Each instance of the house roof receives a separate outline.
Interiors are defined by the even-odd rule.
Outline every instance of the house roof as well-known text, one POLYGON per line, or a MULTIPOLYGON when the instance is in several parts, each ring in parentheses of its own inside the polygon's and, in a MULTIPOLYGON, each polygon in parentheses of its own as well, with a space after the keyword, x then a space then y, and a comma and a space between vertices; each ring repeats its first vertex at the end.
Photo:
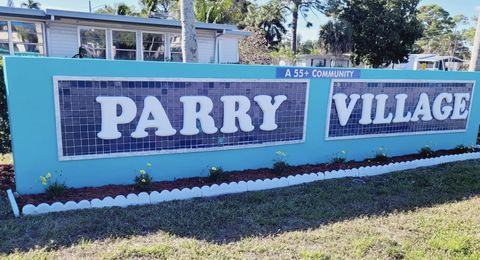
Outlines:
POLYGON ((464 62, 463 60, 457 57, 453 56, 439 56, 434 55, 430 56, 421 58, 417 58, 417 61, 429 62, 444 61, 460 62, 464 62))
MULTIPOLYGON (((118 15, 102 14, 83 12, 49 9, 48 8, 45 12, 47 16, 54 19, 61 18, 68 18, 84 20, 96 21, 113 22, 126 23, 146 25, 155 25, 173 27, 181 27, 181 23, 177 20, 169 19, 148 18, 140 17, 118 15)), ((195 24, 196 28, 200 29, 219 30, 239 30, 235 25, 219 24, 196 22, 195 24)))
POLYGON ((0 15, 5 16, 21 17, 32 18, 46 18, 46 14, 43 10, 39 10, 23 8, 2 7, 0 7, 0 15))
MULTIPOLYGON (((142 25, 153 25, 171 27, 181 27, 181 23, 177 20, 169 19, 149 18, 129 16, 102 14, 83 12, 51 9, 41 10, 35 10, 23 8, 0 7, 0 15, 5 16, 32 18, 40 18, 54 20, 64 18, 83 20, 94 21, 112 22, 121 23, 126 23, 142 25)), ((238 30, 236 25, 195 22, 195 27, 198 29, 214 30, 247 36, 251 33, 244 34, 246 33, 238 30)))

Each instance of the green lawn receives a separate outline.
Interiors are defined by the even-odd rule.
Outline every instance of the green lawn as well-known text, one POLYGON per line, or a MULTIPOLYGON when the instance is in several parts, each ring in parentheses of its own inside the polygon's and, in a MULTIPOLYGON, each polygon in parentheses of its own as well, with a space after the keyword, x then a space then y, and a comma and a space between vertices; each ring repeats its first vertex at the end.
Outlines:
POLYGON ((99 258, 118 259, 122 258, 217 259, 349 259, 353 258, 376 259, 433 259, 480 259, 480 161, 470 161, 371 178, 332 180, 276 190, 234 195, 217 198, 165 203, 153 206, 91 210, 50 214, 41 216, 13 219, 4 199, 0 205, 0 256, 29 259, 50 258, 72 259, 81 258, 99 258))
POLYGON ((13 163, 13 159, 11 154, 0 154, 0 164, 11 164, 13 163))

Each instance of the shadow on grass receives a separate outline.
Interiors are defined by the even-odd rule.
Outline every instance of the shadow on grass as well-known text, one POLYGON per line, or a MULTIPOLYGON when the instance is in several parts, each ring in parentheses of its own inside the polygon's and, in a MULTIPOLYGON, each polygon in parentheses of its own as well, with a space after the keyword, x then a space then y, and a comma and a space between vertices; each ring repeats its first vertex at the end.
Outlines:
POLYGON ((238 240, 250 236, 264 236, 289 231, 315 228, 325 224, 363 216, 373 216, 402 211, 410 211, 420 207, 425 207, 459 200, 480 194, 480 160, 461 163, 444 165, 432 168, 397 173, 390 175, 359 179, 332 180, 276 190, 234 195, 208 199, 199 199, 165 203, 157 205, 131 207, 124 209, 117 208, 58 213, 32 217, 13 218, 4 200, 0 202, 0 254, 15 251, 26 251, 35 247, 55 248, 72 245, 84 240, 97 240, 135 236, 162 231, 173 235, 198 239, 220 244, 238 240))

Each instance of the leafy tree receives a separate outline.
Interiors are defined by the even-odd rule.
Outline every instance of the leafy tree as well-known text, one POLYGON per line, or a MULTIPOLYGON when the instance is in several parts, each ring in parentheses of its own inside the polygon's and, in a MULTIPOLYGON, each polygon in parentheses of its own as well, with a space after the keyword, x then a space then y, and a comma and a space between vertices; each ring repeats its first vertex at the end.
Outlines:
POLYGON ((319 36, 319 42, 321 46, 327 52, 335 55, 339 55, 350 52, 352 47, 352 26, 348 23, 339 19, 335 19, 326 23, 326 24, 321 26, 319 36))
POLYGON ((467 60, 470 56, 470 52, 468 45, 469 34, 472 29, 459 29, 469 23, 468 18, 462 15, 452 16, 439 5, 427 5, 419 8, 418 19, 421 23, 423 31, 423 37, 416 42, 415 49, 415 53, 432 53, 442 55, 451 55, 460 57, 467 60))
POLYGON ((35 0, 27 0, 27 2, 23 2, 21 5, 21 7, 23 7, 31 9, 40 10, 40 8, 41 4, 38 2, 33 1, 35 0))
POLYGON ((95 13, 108 14, 118 15, 129 16, 138 16, 139 14, 135 11, 134 7, 129 6, 124 3, 118 3, 112 6, 110 5, 104 5, 106 6, 95 11, 95 13))
POLYGON ((352 33, 352 62, 358 65, 362 62, 373 67, 378 67, 395 63, 405 62, 414 45, 415 41, 422 36, 421 27, 417 19, 417 7, 420 0, 346 0, 345 4, 338 18, 351 25, 352 33))
POLYGON ((476 24, 478 20, 478 17, 473 17, 472 16, 471 21, 472 26, 465 30, 463 34, 469 46, 473 46, 474 44, 474 40, 476 32, 476 24))
POLYGON ((262 6, 252 4, 247 7, 247 13, 244 19, 240 25, 245 26, 252 28, 259 28, 263 30, 266 41, 266 45, 270 48, 275 48, 276 45, 282 41, 283 36, 287 31, 287 30, 284 24, 286 22, 285 18, 285 10, 282 3, 277 0, 273 0, 262 6))
POLYGON ((246 27, 245 29, 250 32, 252 32, 252 35, 241 40, 239 44, 240 60, 240 64, 261 64, 268 65, 272 63, 272 60, 267 40, 266 33, 264 30, 258 27, 246 27))

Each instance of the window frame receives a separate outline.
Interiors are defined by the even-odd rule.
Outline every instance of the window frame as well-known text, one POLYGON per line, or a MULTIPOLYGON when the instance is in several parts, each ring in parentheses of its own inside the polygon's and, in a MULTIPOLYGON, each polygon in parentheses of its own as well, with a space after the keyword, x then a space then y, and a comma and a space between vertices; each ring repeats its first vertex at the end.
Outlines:
MULTIPOLYGON (((170 62, 182 62, 183 58, 183 56, 182 51, 178 52, 172 52, 171 43, 172 36, 179 36, 181 40, 182 38, 182 37, 181 33, 169 33, 168 42, 168 57, 170 62), (172 61, 172 53, 180 54, 182 58, 182 60, 178 61, 172 61)), ((180 49, 181 47, 181 43, 182 39, 180 42, 180 49)))
POLYGON ((6 43, 8 46, 8 54, 4 54, 7 55, 12 55, 13 43, 11 33, 11 25, 10 20, 6 19, 0 19, 1 22, 5 22, 7 23, 7 27, 6 34, 7 32, 7 37, 6 41, 0 40, 0 43, 6 43))
MULTIPOLYGON (((77 43, 78 48, 82 47, 81 38, 81 33, 80 33, 82 29, 91 29, 104 30, 105 32, 105 56, 104 60, 109 60, 109 40, 108 33, 109 29, 105 27, 89 26, 78 26, 77 29, 77 43)), ((104 59, 102 58, 91 58, 94 59, 104 59)), ((104 48, 100 48, 98 49, 102 49, 104 48)))
MULTIPOLYGON (((41 35, 42 43, 28 43, 16 42, 14 43, 19 44, 32 45, 41 46, 43 50, 43 54, 40 54, 37 56, 42 57, 47 57, 48 55, 47 49, 46 34, 47 34, 46 29, 45 23, 42 21, 33 20, 19 19, 3 19, 5 18, 1 16, 0 21, 4 21, 7 22, 7 30, 8 40, 7 40, 9 48, 9 55, 14 56, 15 56, 13 37, 12 22, 30 23, 33 24, 40 24, 42 32, 41 35)), ((6 42, 1 42, 4 43, 6 42)))
MULTIPOLYGON (((121 29, 113 28, 109 28, 110 42, 109 46, 110 48, 110 59, 113 60, 124 60, 122 59, 115 59, 114 54, 114 45, 113 33, 114 31, 123 32, 133 32, 135 35, 135 49, 119 49, 117 50, 124 51, 135 51, 135 59, 129 60, 126 61, 140 60, 139 58, 138 47, 138 30, 121 29)), ((143 55, 141 56, 142 60, 143 60, 143 55)))
POLYGON ((141 39, 141 45, 140 49, 141 55, 141 60, 144 61, 145 61, 144 56, 145 49, 144 48, 143 41, 143 37, 144 33, 149 34, 156 34, 163 35, 164 37, 164 58, 162 61, 158 60, 149 60, 147 61, 159 62, 163 62, 167 61, 167 58, 169 58, 169 43, 167 46, 167 40, 169 40, 169 37, 167 37, 169 33, 165 32, 151 31, 142 31, 144 30, 140 31, 141 39))
MULTIPOLYGON (((171 62, 171 53, 176 53, 182 55, 182 51, 176 52, 171 52, 171 40, 172 36, 179 36, 181 40, 182 36, 180 32, 158 31, 137 29, 128 29, 112 27, 93 26, 83 25, 77 25, 77 43, 80 48, 81 42, 80 33, 81 29, 96 29, 105 31, 105 44, 106 42, 105 51, 105 60, 114 60, 113 45, 113 31, 120 31, 131 32, 135 33, 136 41, 136 60, 145 61, 144 57, 143 34, 148 33, 164 35, 165 43, 164 60, 153 60, 152 62, 171 62)), ((130 51, 129 49, 118 49, 121 50, 125 50, 130 51)), ((131 51, 133 52, 133 48, 131 51)))

